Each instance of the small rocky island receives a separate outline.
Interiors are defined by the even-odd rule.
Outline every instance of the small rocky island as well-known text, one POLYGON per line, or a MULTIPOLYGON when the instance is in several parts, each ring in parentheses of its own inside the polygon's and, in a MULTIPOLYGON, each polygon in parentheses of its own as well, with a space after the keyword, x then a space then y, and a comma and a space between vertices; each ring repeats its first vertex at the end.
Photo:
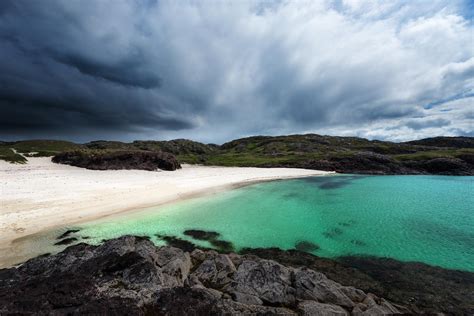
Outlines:
POLYGON ((68 248, 59 254, 35 258, 16 268, 0 270, 0 314, 66 314, 169 315, 231 315, 247 314, 274 315, 374 315, 410 312, 407 308, 397 305, 377 296, 349 286, 344 286, 311 269, 287 267, 271 260, 265 260, 253 255, 221 254, 211 250, 205 251, 197 249, 190 253, 170 246, 157 247, 146 238, 125 236, 97 246, 79 244, 68 248))

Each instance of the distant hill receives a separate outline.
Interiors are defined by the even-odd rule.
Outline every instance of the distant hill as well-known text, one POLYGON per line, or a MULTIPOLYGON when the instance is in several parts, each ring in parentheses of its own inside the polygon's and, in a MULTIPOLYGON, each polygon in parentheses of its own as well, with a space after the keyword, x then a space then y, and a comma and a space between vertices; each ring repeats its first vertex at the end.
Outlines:
POLYGON ((456 175, 474 175, 474 137, 438 137, 400 143, 382 141, 351 137, 326 136, 314 134, 271 136, 256 136, 233 140, 222 145, 206 144, 184 139, 179 139, 168 141, 136 141, 129 143, 113 141, 95 141, 84 144, 77 144, 63 141, 41 140, 0 143, 0 158, 13 162, 15 154, 10 150, 12 148, 28 156, 48 156, 71 150, 94 151, 160 151, 174 154, 180 163, 228 166, 285 167, 331 170, 343 173, 376 174, 433 174, 456 175))
POLYGON ((408 142, 404 143, 396 143, 376 140, 372 141, 363 138, 351 137, 325 136, 313 134, 278 136, 272 137, 260 136, 237 139, 222 145, 218 154, 211 155, 205 159, 206 164, 248 166, 271 167, 293 167, 326 170, 332 170, 343 173, 376 174, 435 174, 474 175, 474 151, 471 145, 474 138, 464 137, 462 142, 458 141, 462 138, 455 138, 452 145, 447 137, 436 143, 437 147, 423 145, 423 139, 419 145, 408 142))
POLYGON ((474 148, 474 137, 432 137, 434 138, 429 138, 413 141, 406 142, 407 144, 416 145, 430 146, 437 147, 443 147, 466 148, 474 148))

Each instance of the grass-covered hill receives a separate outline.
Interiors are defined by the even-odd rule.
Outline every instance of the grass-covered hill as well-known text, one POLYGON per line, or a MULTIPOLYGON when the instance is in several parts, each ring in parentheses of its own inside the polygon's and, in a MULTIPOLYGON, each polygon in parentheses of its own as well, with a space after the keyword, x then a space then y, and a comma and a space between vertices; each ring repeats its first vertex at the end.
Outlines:
POLYGON ((416 145, 428 146, 439 147, 445 147, 468 148, 474 148, 474 137, 432 137, 434 138, 429 138, 413 141, 406 142, 409 144, 416 145))
POLYGON ((336 171, 347 173, 382 174, 454 174, 463 175, 474 174, 474 139, 466 137, 444 137, 430 140, 428 145, 423 144, 401 143, 396 143, 380 141, 370 141, 366 139, 353 137, 341 137, 307 134, 305 135, 295 135, 271 137, 252 137, 235 140, 222 145, 217 153, 201 159, 207 164, 225 165, 273 167, 296 167, 336 171), (465 144, 463 148, 460 144, 465 144))
POLYGON ((441 174, 474 175, 474 137, 438 137, 402 143, 396 143, 351 137, 324 136, 313 134, 273 136, 258 136, 239 139, 221 145, 207 144, 181 139, 166 141, 135 141, 130 143, 111 141, 96 141, 84 144, 77 144, 61 141, 26 141, 7 143, 0 143, 0 159, 15 162, 15 154, 11 149, 27 155, 45 156, 73 150, 88 152, 101 151, 160 151, 174 154, 180 163, 229 166, 280 167, 292 167, 331 170, 347 173, 382 174, 441 174))
POLYGON ((42 157, 53 156, 56 154, 67 151, 83 148, 83 145, 73 143, 68 141, 48 140, 25 140, 27 141, 7 142, 0 142, 0 160, 3 160, 14 163, 25 163, 28 161, 25 157, 42 157))

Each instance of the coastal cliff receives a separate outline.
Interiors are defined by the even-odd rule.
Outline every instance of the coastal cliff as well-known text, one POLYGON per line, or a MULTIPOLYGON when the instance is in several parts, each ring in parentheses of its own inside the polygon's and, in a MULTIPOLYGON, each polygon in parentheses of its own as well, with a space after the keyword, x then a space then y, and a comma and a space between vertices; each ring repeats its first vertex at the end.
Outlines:
POLYGON ((252 255, 220 254, 211 250, 204 251, 196 249, 190 253, 170 246, 158 247, 145 238, 129 236, 108 241, 99 246, 80 244, 68 248, 56 255, 46 255, 30 260, 17 268, 0 270, 0 314, 93 314, 142 315, 146 314, 163 315, 256 314, 277 315, 361 315, 394 314, 410 312, 407 308, 390 302, 380 297, 349 286, 344 286, 328 278, 322 273, 304 267, 294 268, 252 255))

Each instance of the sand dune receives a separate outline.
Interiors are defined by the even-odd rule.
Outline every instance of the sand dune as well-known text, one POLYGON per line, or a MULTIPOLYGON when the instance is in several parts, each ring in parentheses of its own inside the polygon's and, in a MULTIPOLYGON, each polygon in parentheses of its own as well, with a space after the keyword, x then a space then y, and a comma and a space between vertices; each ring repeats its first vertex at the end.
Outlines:
POLYGON ((180 170, 171 172, 163 171, 152 172, 135 170, 98 171, 51 163, 50 158, 29 158, 29 163, 24 165, 12 164, 0 161, 0 251, 0 267, 5 265, 6 259, 13 251, 12 242, 16 239, 52 228, 90 220, 126 211, 165 203, 197 195, 206 194, 253 182, 329 174, 323 171, 283 168, 247 168, 192 166, 186 165, 180 170))

